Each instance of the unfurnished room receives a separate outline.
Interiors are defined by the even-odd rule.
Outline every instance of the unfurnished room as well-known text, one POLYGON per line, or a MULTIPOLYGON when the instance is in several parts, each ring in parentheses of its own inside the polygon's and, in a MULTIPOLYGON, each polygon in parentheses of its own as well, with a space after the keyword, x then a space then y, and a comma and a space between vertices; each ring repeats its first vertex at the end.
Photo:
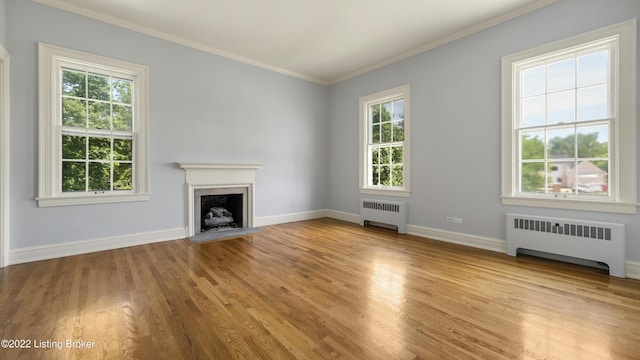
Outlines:
POLYGON ((182 0, 0 0, 0 359, 640 359, 640 165, 638 0, 182 0))

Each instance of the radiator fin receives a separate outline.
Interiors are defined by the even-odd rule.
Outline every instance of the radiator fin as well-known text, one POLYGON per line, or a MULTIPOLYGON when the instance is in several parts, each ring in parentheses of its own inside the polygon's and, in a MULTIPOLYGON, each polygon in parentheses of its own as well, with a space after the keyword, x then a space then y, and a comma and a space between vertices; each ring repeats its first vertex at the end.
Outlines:
POLYGON ((516 229, 550 233, 563 235, 589 238, 610 241, 612 232, 610 227, 594 226, 569 223, 563 223, 541 220, 514 218, 513 228, 516 229))
POLYGON ((372 209, 376 210, 393 212, 398 213, 400 212, 400 204, 392 203, 377 202, 367 201, 363 201, 362 206, 366 209, 372 209))

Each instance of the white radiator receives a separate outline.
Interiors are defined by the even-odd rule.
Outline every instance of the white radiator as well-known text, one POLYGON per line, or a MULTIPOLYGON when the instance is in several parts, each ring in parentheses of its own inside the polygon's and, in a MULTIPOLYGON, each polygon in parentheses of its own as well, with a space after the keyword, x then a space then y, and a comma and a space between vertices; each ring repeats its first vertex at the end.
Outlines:
POLYGON ((405 234, 406 232, 407 220, 407 206, 405 202, 396 202, 367 199, 361 199, 360 206, 360 223, 363 227, 369 221, 383 224, 396 226, 398 233, 405 234))
POLYGON ((624 224, 609 223, 568 219, 512 214, 507 214, 507 255, 516 256, 518 249, 527 249, 606 263, 609 267, 609 275, 619 277, 626 277, 625 232, 624 224))

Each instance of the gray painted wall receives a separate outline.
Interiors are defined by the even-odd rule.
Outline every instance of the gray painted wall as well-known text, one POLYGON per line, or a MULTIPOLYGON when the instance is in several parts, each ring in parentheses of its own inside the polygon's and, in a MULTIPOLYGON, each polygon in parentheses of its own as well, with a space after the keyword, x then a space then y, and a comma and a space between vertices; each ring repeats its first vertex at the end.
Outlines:
POLYGON ((44 6, 31 1, 9 0, 7 4, 7 46, 12 58, 12 78, 11 91, 11 249, 180 228, 185 227, 184 190, 185 173, 175 166, 175 162, 257 163, 265 165, 256 174, 256 217, 323 209, 327 208, 326 195, 327 154, 326 149, 328 88, 185 47, 44 6), (34 199, 37 194, 37 151, 38 147, 37 42, 42 42, 147 65, 150 71, 150 160, 149 169, 151 200, 146 202, 46 208, 38 208, 34 199))
POLYGON ((5 45, 6 43, 6 0, 0 0, 0 44, 5 45))
POLYGON ((329 205, 331 209, 351 213, 358 213, 358 111, 357 106, 359 97, 407 83, 411 84, 411 144, 412 158, 411 171, 412 195, 409 201, 409 224, 497 239, 506 239, 505 214, 509 212, 626 223, 627 227, 627 259, 636 261, 640 260, 640 215, 625 215, 502 206, 500 202, 501 107, 500 70, 501 58, 506 55, 640 16, 640 0, 564 0, 547 7, 405 60, 332 86, 330 90, 330 119, 329 134, 332 144, 330 151, 329 205), (464 224, 446 223, 447 216, 464 218, 464 224))

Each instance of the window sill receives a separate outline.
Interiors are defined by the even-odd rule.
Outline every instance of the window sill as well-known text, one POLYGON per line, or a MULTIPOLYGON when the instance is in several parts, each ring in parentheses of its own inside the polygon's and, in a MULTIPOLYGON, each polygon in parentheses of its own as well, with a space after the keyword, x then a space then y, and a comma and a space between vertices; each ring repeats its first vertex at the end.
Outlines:
POLYGON ((114 194, 92 195, 78 195, 54 197, 42 197, 36 198, 39 207, 71 206, 74 205, 102 204, 109 203, 132 202, 141 201, 146 201, 150 199, 150 193, 128 193, 126 194, 114 194))
POLYGON ((563 199, 532 198, 509 196, 501 196, 501 200, 503 205, 525 206, 575 210, 602 212, 628 214, 636 214, 639 204, 635 203, 621 202, 610 202, 586 200, 563 199))
POLYGON ((361 194, 373 195, 388 196, 403 197, 407 198, 411 196, 411 191, 409 190, 403 190, 383 189, 379 189, 361 188, 360 191, 361 194))

